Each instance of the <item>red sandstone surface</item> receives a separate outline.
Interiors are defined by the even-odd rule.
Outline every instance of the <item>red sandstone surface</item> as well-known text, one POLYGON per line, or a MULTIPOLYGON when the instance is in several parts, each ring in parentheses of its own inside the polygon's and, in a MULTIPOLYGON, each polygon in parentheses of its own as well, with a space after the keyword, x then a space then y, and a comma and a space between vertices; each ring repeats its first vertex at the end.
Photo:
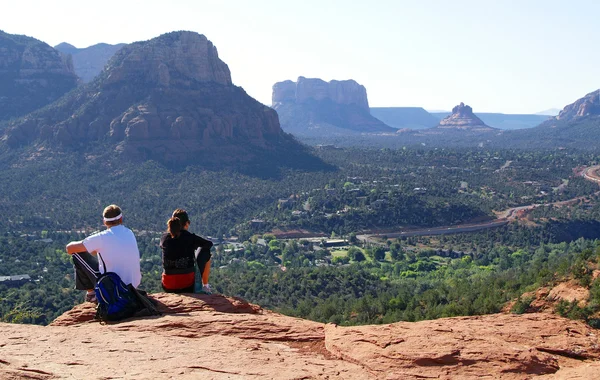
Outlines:
POLYGON ((526 379, 600 379, 600 347, 599 332, 582 323, 545 313, 517 315, 501 314, 353 327, 344 327, 313 322, 281 315, 237 299, 215 295, 177 295, 160 293, 153 296, 159 303, 164 316, 132 319, 112 324, 102 324, 93 321, 94 309, 90 303, 77 306, 47 326, 0 324, 0 379, 167 379, 526 379))

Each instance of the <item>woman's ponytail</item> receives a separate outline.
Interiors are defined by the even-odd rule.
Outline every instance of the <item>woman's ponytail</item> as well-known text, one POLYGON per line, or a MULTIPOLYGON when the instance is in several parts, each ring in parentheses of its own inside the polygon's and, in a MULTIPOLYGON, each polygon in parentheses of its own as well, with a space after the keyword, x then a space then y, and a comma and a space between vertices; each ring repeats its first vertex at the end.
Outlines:
POLYGON ((181 233, 182 227, 180 219, 176 217, 172 217, 167 221, 167 225, 168 227, 167 232, 172 236, 170 237, 175 238, 179 237, 180 233, 181 233))

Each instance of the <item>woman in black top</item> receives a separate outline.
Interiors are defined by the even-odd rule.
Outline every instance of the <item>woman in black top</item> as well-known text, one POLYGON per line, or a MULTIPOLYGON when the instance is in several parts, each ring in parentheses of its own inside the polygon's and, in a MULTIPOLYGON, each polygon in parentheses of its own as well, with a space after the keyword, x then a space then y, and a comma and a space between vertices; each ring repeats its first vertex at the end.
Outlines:
POLYGON ((181 209, 178 209, 173 212, 172 218, 167 222, 168 228, 167 232, 161 237, 160 246, 162 250, 163 272, 161 281, 163 289, 168 292, 174 292, 181 293, 185 292, 194 293, 195 278, 194 261, 197 265, 202 278, 203 287, 201 291, 207 294, 211 294, 212 290, 208 282, 210 271, 210 263, 212 242, 192 233, 188 232, 190 221, 187 212, 181 209), (195 253, 198 248, 201 248, 197 255, 195 253))

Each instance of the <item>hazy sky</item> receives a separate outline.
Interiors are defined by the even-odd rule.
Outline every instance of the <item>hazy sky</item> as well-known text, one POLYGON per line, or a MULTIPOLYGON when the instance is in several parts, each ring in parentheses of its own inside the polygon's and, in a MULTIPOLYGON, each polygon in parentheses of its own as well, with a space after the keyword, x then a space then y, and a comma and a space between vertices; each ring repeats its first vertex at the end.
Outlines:
POLYGON ((217 46, 220 56, 230 67, 234 83, 265 104, 271 104, 271 87, 275 82, 304 76, 326 79, 353 79, 366 86, 371 106, 420 106, 430 109, 449 109, 462 101, 472 106, 476 112, 532 113, 554 107, 559 108, 600 87, 600 0, 411 0, 305 0, 297 1, 275 0, 159 0, 47 1, 20 0, 3 2, 0 14, 0 28, 6 32, 31 36, 53 45, 66 41, 80 48, 101 42, 114 43, 146 40, 174 30, 190 30, 204 34, 217 46))

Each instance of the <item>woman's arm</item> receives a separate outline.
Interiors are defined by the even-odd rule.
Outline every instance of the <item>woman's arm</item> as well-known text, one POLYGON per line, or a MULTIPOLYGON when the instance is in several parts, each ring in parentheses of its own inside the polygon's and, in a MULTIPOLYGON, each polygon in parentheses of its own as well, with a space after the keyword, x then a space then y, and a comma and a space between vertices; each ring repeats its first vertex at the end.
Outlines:
POLYGON ((213 242, 209 240, 203 238, 197 235, 193 234, 194 240, 195 249, 200 248, 203 250, 209 250, 213 247, 213 242))

